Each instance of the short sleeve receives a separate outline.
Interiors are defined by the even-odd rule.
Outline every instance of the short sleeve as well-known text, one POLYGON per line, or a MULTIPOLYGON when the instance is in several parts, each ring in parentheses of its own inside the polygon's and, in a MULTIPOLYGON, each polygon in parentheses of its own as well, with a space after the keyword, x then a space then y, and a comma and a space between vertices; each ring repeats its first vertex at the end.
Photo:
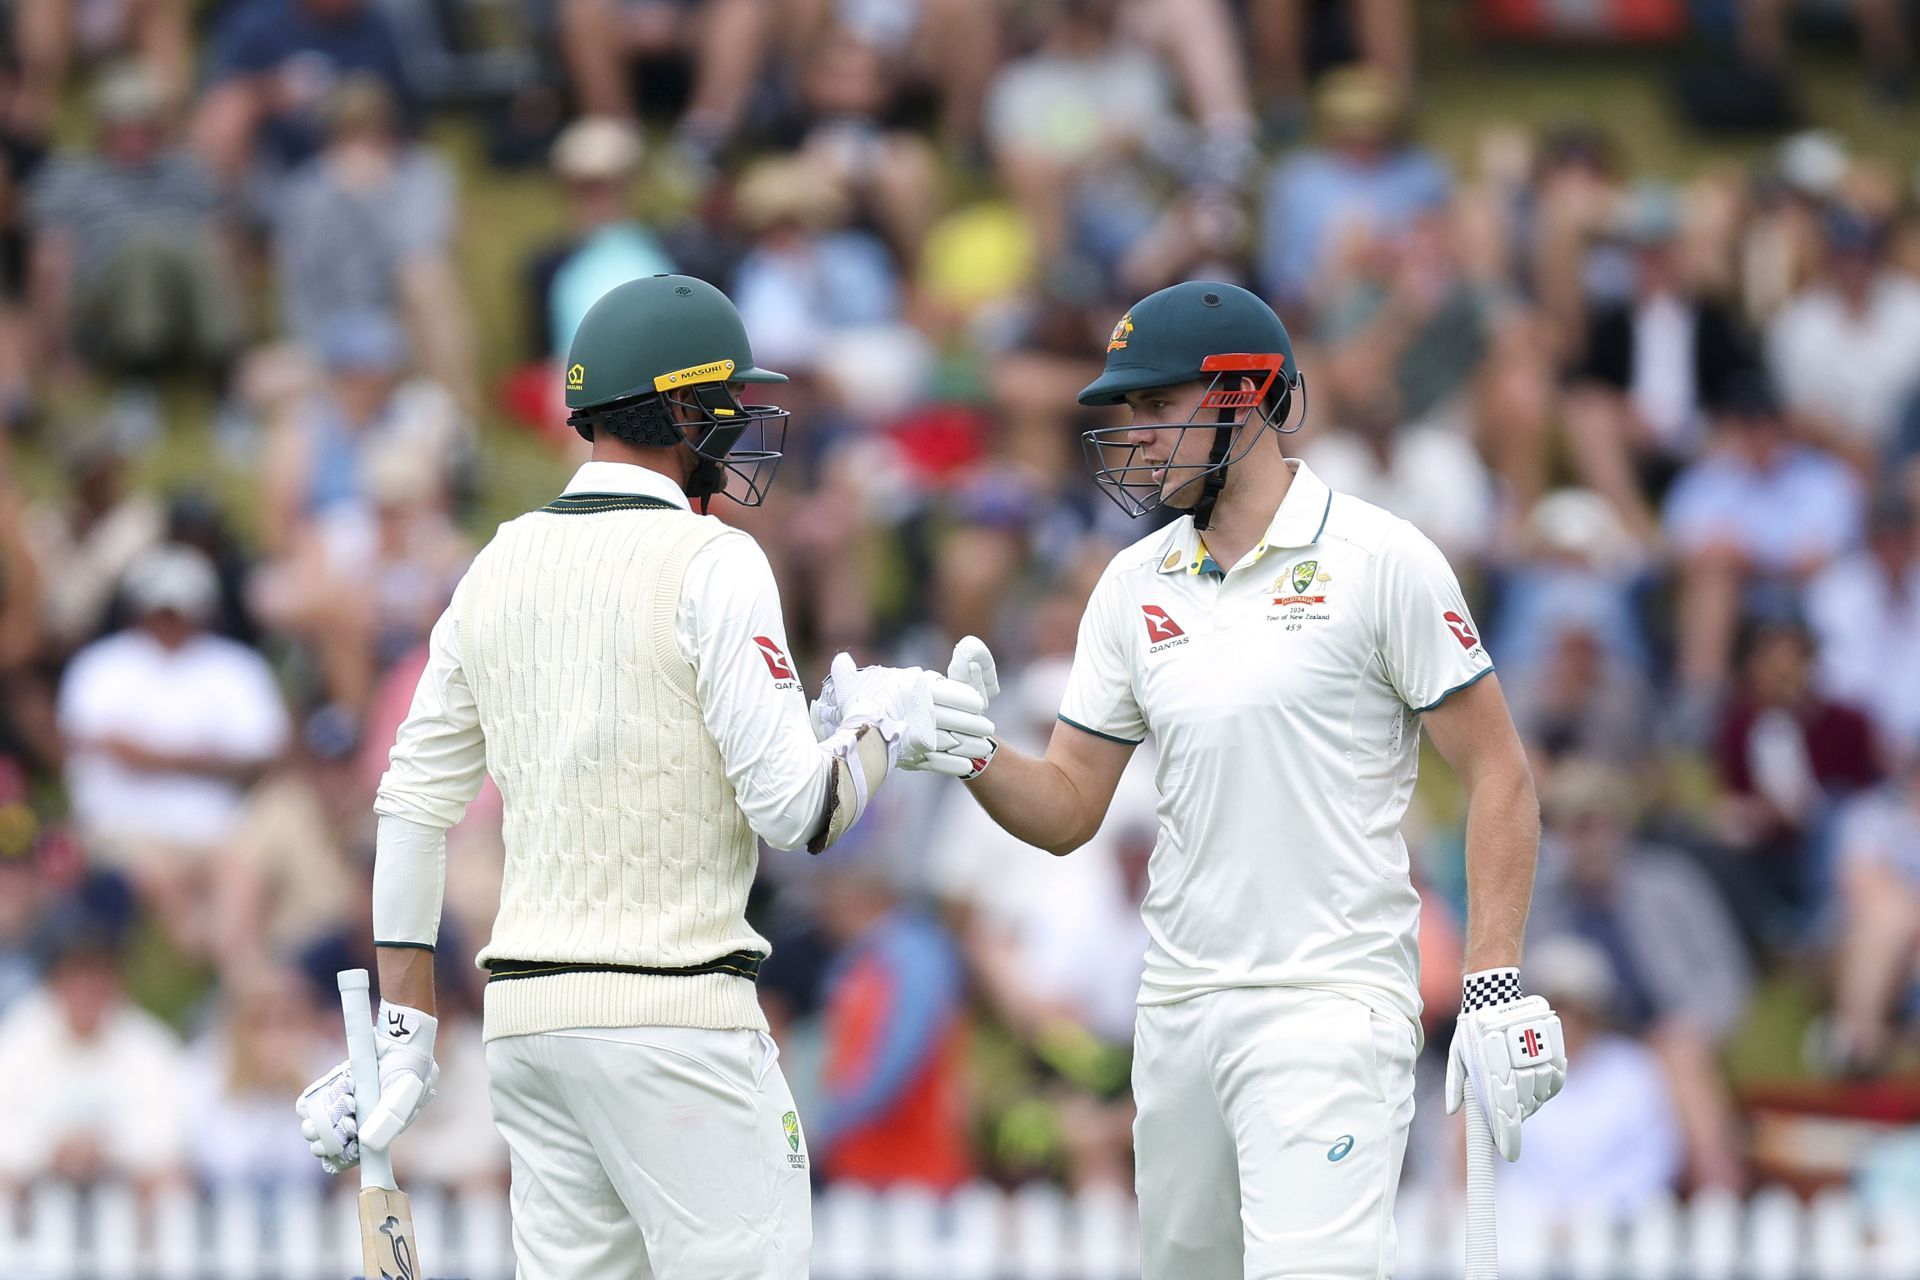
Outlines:
POLYGON ((1382 545, 1375 568, 1375 643, 1384 665, 1386 677, 1403 702, 1417 712, 1426 712, 1494 669, 1467 607, 1457 579, 1442 553, 1411 525, 1404 525, 1382 545))
POLYGON ((1060 720, 1092 734, 1130 745, 1143 741, 1148 729, 1134 695, 1129 634, 1125 627, 1125 600, 1120 580, 1111 567, 1095 588, 1079 628, 1073 663, 1059 715, 1060 720))

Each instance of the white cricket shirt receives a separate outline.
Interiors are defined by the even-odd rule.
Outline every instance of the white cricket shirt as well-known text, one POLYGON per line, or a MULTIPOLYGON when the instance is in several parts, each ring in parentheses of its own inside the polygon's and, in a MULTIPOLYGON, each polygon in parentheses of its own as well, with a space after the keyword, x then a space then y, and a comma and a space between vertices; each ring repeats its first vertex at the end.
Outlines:
POLYGON ((1449 565, 1431 542, 1403 519, 1325 486, 1304 463, 1289 459, 1295 477, 1262 542, 1222 575, 1186 517, 1116 555, 1096 587, 1082 622, 1061 720, 1086 731, 1131 744, 1153 734, 1158 752, 1159 825, 1143 912, 1149 938, 1140 1002, 1159 1005, 1225 986, 1288 985, 1338 990, 1418 1023, 1417 899, 1399 826, 1414 787, 1419 736, 1416 717, 1493 670, 1449 565))

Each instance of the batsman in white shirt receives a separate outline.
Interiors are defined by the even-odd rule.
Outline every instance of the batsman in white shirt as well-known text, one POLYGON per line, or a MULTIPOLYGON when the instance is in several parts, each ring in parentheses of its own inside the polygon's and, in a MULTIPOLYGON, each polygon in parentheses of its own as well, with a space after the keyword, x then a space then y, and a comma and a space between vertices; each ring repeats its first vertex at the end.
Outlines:
MULTIPOLYGON (((1096 480, 1130 515, 1170 506, 1187 514, 1116 555, 1088 603, 1058 724, 1042 758, 1003 748, 966 760, 938 754, 929 766, 969 778, 972 794, 999 824, 1024 841, 1066 855, 1097 832, 1131 751, 1150 734, 1156 739, 1160 823, 1143 910, 1149 941, 1135 1029, 1136 1171, 1144 1280, 1271 1280, 1278 1277, 1386 1277, 1394 1271, 1393 1203, 1412 1111, 1413 1065, 1420 1042, 1416 896, 1398 827, 1412 793, 1423 727, 1466 786, 1470 904, 1464 998, 1447 1077, 1449 1111, 1472 1089, 1506 1158, 1520 1155, 1522 1121, 1560 1088, 1565 1064, 1558 1020, 1540 997, 1522 997, 1517 971, 1537 852, 1538 806, 1525 755, 1454 575, 1437 549, 1405 520, 1327 487, 1280 446, 1304 389, 1286 331, 1269 307, 1244 289, 1205 280, 1169 287, 1141 301, 1113 328, 1103 375, 1080 394, 1084 405, 1127 405, 1132 424, 1084 433, 1096 480)), ((950 674, 993 688, 992 656, 964 645, 950 674)))
POLYGON ((807 1145, 753 985, 769 946, 744 919, 760 839, 780 849, 824 850, 856 822, 890 769, 989 751, 982 694, 925 670, 834 668, 834 724, 817 737, 789 655, 771 566, 753 538, 691 508, 721 495, 757 505, 779 459, 787 412, 740 402, 742 385, 786 380, 756 366, 735 307, 714 287, 692 278, 667 274, 621 284, 588 310, 569 351, 565 398, 594 453, 558 498, 502 526, 476 559, 431 635, 429 660, 380 787, 373 917, 380 981, 378 1106, 358 1132, 346 1063, 310 1086, 297 1105, 308 1140, 331 1172, 390 1145, 435 1094, 433 960, 443 894, 445 835, 490 773, 504 797, 505 864, 499 913, 478 963, 488 971, 483 1025, 494 1118, 511 1151, 513 1228, 518 1280, 793 1280, 806 1276, 811 1235, 807 1145))

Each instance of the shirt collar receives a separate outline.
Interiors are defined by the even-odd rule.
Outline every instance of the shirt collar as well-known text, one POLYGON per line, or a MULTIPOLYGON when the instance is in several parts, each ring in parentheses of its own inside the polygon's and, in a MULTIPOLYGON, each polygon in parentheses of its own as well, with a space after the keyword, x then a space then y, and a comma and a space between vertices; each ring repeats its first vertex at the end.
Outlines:
MULTIPOLYGON (((1317 543, 1326 525, 1333 493, 1300 459, 1286 459, 1294 478, 1263 537, 1250 554, 1255 564, 1270 549, 1304 548, 1317 543)), ((1166 573, 1182 570, 1195 576, 1205 571, 1225 572, 1208 554, 1202 537, 1194 528, 1190 516, 1173 526, 1174 532, 1158 564, 1157 572, 1166 573)))
POLYGON ((685 493, 672 481, 660 473, 636 464, 599 460, 589 460, 581 465, 564 488, 564 494, 606 493, 642 496, 666 502, 682 509, 690 510, 690 503, 685 493))

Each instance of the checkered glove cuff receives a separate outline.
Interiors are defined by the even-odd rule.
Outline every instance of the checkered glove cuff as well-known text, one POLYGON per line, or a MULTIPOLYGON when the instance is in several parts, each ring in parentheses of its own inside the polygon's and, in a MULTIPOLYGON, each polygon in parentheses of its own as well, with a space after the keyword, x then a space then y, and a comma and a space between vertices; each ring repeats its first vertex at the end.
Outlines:
POLYGON ((1462 1011, 1470 1013, 1520 1000, 1522 996, 1517 967, 1505 967, 1470 973, 1464 976, 1462 1011))

